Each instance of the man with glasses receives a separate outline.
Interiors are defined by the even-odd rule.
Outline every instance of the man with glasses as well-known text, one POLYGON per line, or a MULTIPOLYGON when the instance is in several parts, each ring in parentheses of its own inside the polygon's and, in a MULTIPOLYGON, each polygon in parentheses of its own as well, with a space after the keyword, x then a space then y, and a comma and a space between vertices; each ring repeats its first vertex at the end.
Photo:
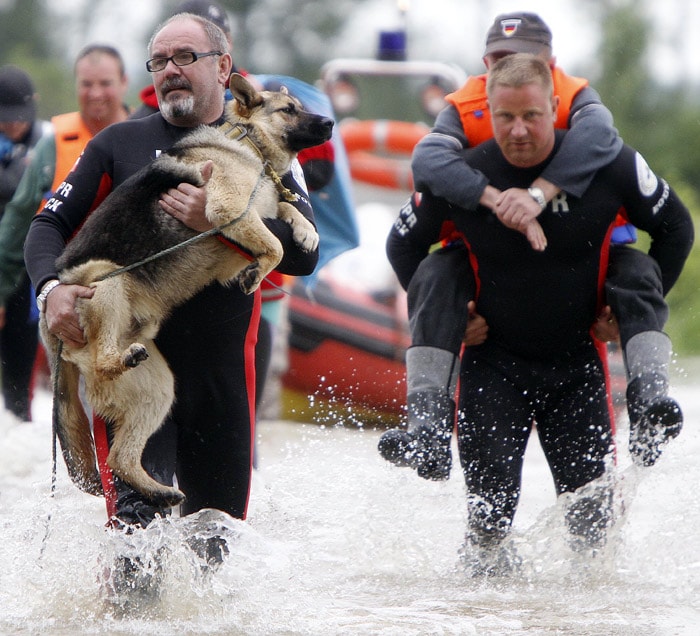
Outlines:
MULTIPOLYGON (((314 147, 301 150, 298 157, 315 216, 315 221, 321 240, 317 270, 337 254, 357 246, 358 240, 352 208, 349 204, 350 177, 346 162, 335 163, 337 154, 345 152, 337 129, 333 139, 314 147)), ((265 388, 272 361, 278 328, 284 319, 284 310, 289 294, 286 288, 289 284, 289 279, 275 269, 261 283, 262 306, 256 350, 256 406, 260 406, 265 398, 265 388)), ((283 76, 249 74, 246 70, 236 66, 234 61, 233 70, 244 76, 259 90, 279 90, 280 85, 284 85, 292 95, 299 99, 306 110, 333 117, 332 109, 325 95, 316 88, 295 78, 283 76)), ((206 18, 222 29, 227 39, 227 51, 233 55, 233 43, 229 19, 225 8, 218 3, 207 0, 185 0, 176 6, 172 14, 189 13, 206 18)), ((159 107, 154 88, 152 84, 139 91, 141 105, 130 117, 141 118, 158 111, 159 107)), ((233 99, 228 90, 225 98, 233 99)), ((258 408, 259 418, 262 411, 258 408)))
MULTIPOLYGON (((174 476, 187 497, 180 511, 184 516, 209 507, 242 519, 246 516, 251 477, 254 410, 254 348, 260 309, 260 293, 247 296, 236 286, 226 287, 216 282, 176 309, 163 324, 155 342, 175 375, 176 396, 172 411, 144 449, 142 464, 156 480, 173 485, 174 476)), ((158 27, 150 40, 147 67, 151 72, 161 112, 143 118, 126 121, 103 132, 91 142, 65 184, 33 222, 27 240, 25 254, 29 273, 38 291, 53 286, 44 300, 48 329, 61 337, 66 347, 81 347, 86 343, 75 312, 76 298, 90 298, 90 288, 58 284, 54 262, 78 227, 107 194, 197 126, 223 124, 224 91, 233 65, 224 33, 210 21, 192 14, 177 14, 158 27)), ((145 527, 157 516, 171 511, 154 505, 117 478, 114 493, 106 492, 109 513, 114 526, 145 527), (110 496, 116 497, 110 509, 110 496)), ((197 232, 211 229, 204 212, 208 190, 185 183, 162 194, 161 209, 197 232)), ((309 275, 314 269, 319 253, 305 253, 293 243, 290 225, 274 218, 265 222, 282 243, 286 252, 279 269, 291 275, 309 275)), ((314 219, 304 190, 290 173, 283 178, 284 185, 300 196, 297 206, 308 219, 314 219)))
POLYGON ((199 59, 210 56, 219 55, 223 55, 223 52, 219 51, 212 51, 205 53, 197 53, 189 51, 185 51, 169 57, 152 58, 146 62, 146 67, 148 71, 152 73, 164 70, 170 60, 177 66, 186 66, 195 62, 199 59))

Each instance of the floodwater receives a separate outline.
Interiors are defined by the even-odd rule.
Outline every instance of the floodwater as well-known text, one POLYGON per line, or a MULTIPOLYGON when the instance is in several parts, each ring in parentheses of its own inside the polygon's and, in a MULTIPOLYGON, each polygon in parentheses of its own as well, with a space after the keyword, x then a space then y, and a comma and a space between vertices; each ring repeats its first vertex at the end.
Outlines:
POLYGON ((259 458, 247 522, 225 519, 218 531, 229 539, 230 553, 219 571, 204 573, 184 541, 186 520, 171 518, 128 540, 104 530, 104 503, 73 488, 60 461, 55 494, 51 496, 50 396, 41 393, 36 400, 36 423, 22 424, 0 411, 0 634, 111 634, 380 635, 695 636, 700 625, 700 395, 687 374, 673 388, 686 413, 685 429, 654 468, 640 470, 631 465, 625 448, 626 422, 620 422, 618 480, 624 511, 604 552, 593 559, 572 553, 567 546, 548 471, 534 438, 528 451, 523 495, 512 535, 522 560, 522 571, 507 579, 470 579, 461 567, 458 554, 465 528, 465 491, 457 468, 447 483, 421 481, 412 471, 389 466, 375 452, 379 431, 276 421, 262 422, 258 428, 259 458), (123 607, 106 601, 103 574, 111 556, 125 550, 137 551, 145 559, 158 550, 165 570, 159 597, 123 607))

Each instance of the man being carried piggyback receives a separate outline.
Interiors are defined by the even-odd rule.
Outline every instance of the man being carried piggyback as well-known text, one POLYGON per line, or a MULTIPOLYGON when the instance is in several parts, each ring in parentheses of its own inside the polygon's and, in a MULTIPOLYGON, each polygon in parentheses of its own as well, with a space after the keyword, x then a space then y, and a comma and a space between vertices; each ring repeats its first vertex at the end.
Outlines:
MULTIPOLYGON (((504 57, 521 51, 539 56, 551 69, 555 93, 559 100, 554 126, 569 130, 553 158, 523 187, 501 192, 485 174, 464 161, 463 151, 493 137, 492 122, 486 94, 487 74, 469 78, 463 87, 448 97, 449 105, 439 115, 433 129, 416 147, 412 164, 417 190, 443 198, 458 207, 486 206, 504 224, 526 235, 534 251, 546 250, 549 238, 537 222, 541 216, 557 212, 567 196, 582 197, 599 169, 609 164, 619 154, 622 142, 613 126, 612 117, 586 80, 566 75, 555 63, 550 29, 537 14, 517 12, 498 16, 487 34, 484 61, 487 70, 504 57)), ((424 479, 447 479, 451 466, 451 443, 460 352, 468 316, 467 291, 461 280, 472 276, 471 265, 461 241, 446 241, 449 245, 428 255, 430 245, 417 241, 414 231, 400 237, 393 231, 387 246, 389 259, 407 293, 412 342, 406 356, 408 429, 388 431, 380 441, 380 453, 390 462, 415 468, 424 479)), ((679 433, 683 422, 680 406, 668 395, 671 342, 663 330, 669 313, 664 297, 670 288, 654 258, 626 244, 636 237, 635 228, 619 216, 612 231, 606 285, 606 303, 595 320, 594 330, 600 341, 620 337, 629 381, 627 397, 630 420, 630 451, 635 462, 646 466, 655 464, 665 443, 679 433)), ((418 192, 407 204, 402 216, 420 218, 423 213, 418 192)))

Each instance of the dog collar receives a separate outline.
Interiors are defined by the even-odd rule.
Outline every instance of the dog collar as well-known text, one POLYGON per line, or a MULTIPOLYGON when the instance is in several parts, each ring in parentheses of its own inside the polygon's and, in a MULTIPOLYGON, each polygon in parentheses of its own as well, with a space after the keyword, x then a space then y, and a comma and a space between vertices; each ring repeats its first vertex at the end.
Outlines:
POLYGON ((254 149, 262 161, 267 175, 272 179, 278 191, 286 201, 291 202, 299 200, 299 196, 284 186, 279 176, 266 159, 254 140, 250 137, 248 129, 240 124, 234 124, 227 121, 217 127, 226 137, 235 141, 241 141, 245 142, 254 149))

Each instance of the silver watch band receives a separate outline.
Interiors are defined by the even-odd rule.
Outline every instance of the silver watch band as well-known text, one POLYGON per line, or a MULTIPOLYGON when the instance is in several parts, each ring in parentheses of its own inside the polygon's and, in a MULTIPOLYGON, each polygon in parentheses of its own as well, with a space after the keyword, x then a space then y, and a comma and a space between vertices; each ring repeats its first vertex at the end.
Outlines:
POLYGON ((36 300, 39 311, 42 312, 45 310, 45 306, 46 300, 49 294, 54 288, 60 284, 60 281, 56 279, 47 282, 43 287, 41 291, 36 300))
POLYGON ((528 192, 533 199, 537 202, 540 207, 541 211, 542 211, 546 208, 547 204, 546 198, 542 189, 537 187, 528 187, 528 192))

